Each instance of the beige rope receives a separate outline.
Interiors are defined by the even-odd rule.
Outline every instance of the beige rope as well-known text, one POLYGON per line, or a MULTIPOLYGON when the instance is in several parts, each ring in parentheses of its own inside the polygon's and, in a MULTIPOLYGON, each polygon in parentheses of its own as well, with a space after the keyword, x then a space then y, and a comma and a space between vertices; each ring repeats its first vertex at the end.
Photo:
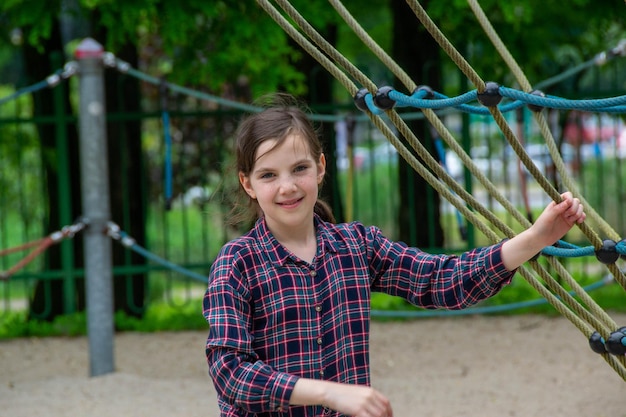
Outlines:
POLYGON ((588 203, 580 193, 577 186, 568 174, 563 160, 560 154, 551 130, 545 116, 543 113, 533 115, 539 126, 542 135, 546 140, 546 144, 557 171, 566 189, 570 190, 575 195, 579 198, 585 207, 589 219, 595 221, 606 236, 614 241, 618 241, 621 239, 615 230, 595 210, 592 205, 588 203))
POLYGON ((433 38, 448 55, 458 67, 476 87, 481 92, 485 90, 485 83, 459 52, 451 44, 422 7, 417 0, 407 0, 407 3, 421 22, 431 35, 433 38))
MULTIPOLYGON (((461 70, 476 86, 479 91, 484 91, 485 86, 484 82, 459 52, 454 47, 427 14, 417 0, 407 0, 407 2, 418 18, 444 51, 448 54, 453 61, 461 70)), ((496 122, 510 144, 522 162, 544 190, 554 201, 560 201, 560 194, 537 168, 497 108, 489 108, 496 122)), ((583 224, 580 228, 596 248, 600 248, 602 244, 601 240, 593 231, 583 224)), ((496 42, 502 50, 503 59, 514 68, 514 72, 520 75, 521 71, 501 42, 496 42)), ((495 36, 495 32, 482 12, 483 19, 479 19, 488 32, 491 27, 490 34, 495 36)), ((521 76, 520 84, 529 91, 530 86, 527 80, 521 76)), ((468 0, 473 8, 482 11, 474 0, 468 0)), ((571 183, 573 192, 580 198, 580 193, 576 193, 576 187, 571 183)), ((561 159, 557 151, 557 159, 561 159)), ((568 177, 562 173, 562 177, 568 177)), ((587 203, 587 207, 592 206, 587 203)))
MULTIPOLYGON (((606 234, 616 241, 620 239, 618 235, 612 228, 593 208, 580 194, 577 187, 568 174, 551 131, 543 114, 539 112, 533 112, 541 129, 542 135, 546 139, 546 143, 557 170, 566 188, 574 193, 583 203, 587 209, 587 216, 597 222, 606 234)), ((502 58, 514 75, 522 90, 528 92, 532 91, 532 87, 524 73, 497 33, 494 29, 486 15, 476 0, 467 0, 470 6, 482 28, 502 58)), ((592 235, 591 240, 596 248, 601 247, 601 240, 592 235)))
MULTIPOLYGON (((497 108, 490 108, 491 114, 507 140, 522 162, 544 190, 554 201, 560 201, 560 194, 549 182, 532 161, 500 112, 497 108)), ((484 85, 475 72, 467 69, 469 65, 450 43, 433 22, 418 2, 414 0, 406 0, 418 18, 442 48, 461 69, 477 86, 480 91, 480 86, 484 85)), ((578 226, 590 240, 596 248, 601 247, 603 241, 584 223, 578 226)), ((521 72, 508 52, 502 52, 503 59, 513 67, 514 71, 521 72)), ((590 307, 594 313, 602 316, 605 320, 610 318, 606 315, 602 315, 600 307, 593 303, 590 307)), ((578 293, 583 292, 581 287, 566 272, 566 275, 578 293)), ((613 268, 617 271, 616 280, 620 282, 624 281, 623 274, 618 268, 613 268)), ((531 90, 527 80, 523 79, 519 83, 531 90)), ((569 179, 567 175, 563 169, 561 175, 569 179)), ((501 49, 506 50, 500 41, 499 45, 501 49)), ((582 200, 587 207, 591 207, 591 205, 582 200)), ((575 186, 572 191, 577 195, 575 186)), ((557 159, 561 158, 556 151, 557 159)), ((485 24, 485 28, 492 26, 485 24)), ((475 0, 467 0, 472 1, 475 6, 475 0)), ((608 323, 613 324, 612 320, 608 323)))
MULTIPOLYGON (((602 310, 601 318, 604 322, 600 321, 597 317, 591 314, 576 301, 538 262, 530 262, 533 269, 538 272, 543 280, 556 295, 552 293, 545 287, 523 266, 518 269, 519 274, 563 316, 568 319, 589 339, 594 330, 583 321, 581 317, 588 322, 593 323, 595 328, 606 340, 611 330, 617 328, 615 322, 602 310), (565 308, 566 303, 570 308, 565 308)), ((444 186, 410 154, 401 154, 408 163, 440 193, 449 201, 471 222, 494 243, 498 241, 498 236, 493 233, 491 229, 485 228, 483 223, 444 186)), ((577 288, 576 292, 589 305, 595 305, 595 302, 569 274, 561 264, 554 259, 550 257, 550 262, 563 277, 567 277, 567 282, 577 288)), ((605 353, 602 358, 626 381, 626 365, 620 364, 621 360, 605 353)), ((374 123, 395 147, 400 142, 379 117, 369 116, 374 123)), ((387 113, 394 122, 396 126, 400 125, 401 134, 406 137, 413 137, 412 133, 396 112, 392 110, 387 113)), ((478 204, 481 213, 501 229, 509 229, 498 218, 478 204)), ((418 140, 416 151, 421 158, 430 161, 432 158, 418 140)), ((429 167, 435 171, 439 176, 450 177, 436 164, 429 167)), ((477 203, 471 195, 466 199, 472 207, 477 203)), ((464 189, 452 186, 457 193, 467 194, 464 189)), ((415 144, 411 140, 411 145, 415 144)))
MULTIPOLYGON (((493 243, 501 240, 463 201, 467 203, 509 237, 514 235, 513 231, 449 176, 425 148, 395 111, 391 110, 386 112, 399 131, 408 141, 426 165, 417 160, 400 141, 381 118, 366 111, 372 121, 415 171, 428 181, 434 189, 449 201, 493 243)), ((329 60, 326 55, 343 67, 346 72, 371 91, 375 91, 376 85, 346 59, 331 45, 285 0, 277 0, 283 9, 317 45, 322 51, 316 48, 303 36, 266 0, 256 0, 279 25, 334 76, 354 95, 357 88, 340 69, 329 60)), ((609 316, 600 309, 600 319, 590 315, 538 262, 530 262, 531 266, 556 295, 552 293, 524 267, 520 267, 519 272, 530 284, 564 316, 568 318, 585 334, 589 337, 593 331, 580 317, 594 324, 603 337, 608 337, 609 329, 616 327, 609 316), (564 299, 570 308, 565 308, 564 299)), ((501 194, 479 170, 454 139, 433 111, 427 110, 425 114, 441 135, 469 166, 475 176, 485 183, 488 189, 515 217, 523 225, 531 224, 501 194)), ((478 76, 452 46, 416 2, 412 2, 412 8, 434 35, 444 50, 453 57, 459 66, 477 86, 484 85, 478 76)), ((414 83, 361 28, 357 33, 382 61, 388 64, 396 76, 410 89, 414 89, 414 83)), ((561 264, 551 257, 549 261, 586 304, 592 307, 595 303, 573 279, 561 264)), ((517 149, 521 146, 497 109, 491 109, 494 118, 513 147, 517 149)), ((550 196, 558 201, 560 196, 530 160, 529 170, 543 180, 543 185, 550 196)), ((626 380, 626 370, 623 359, 616 359, 610 355, 603 355, 604 359, 626 380)), ((359 27, 356 22, 336 0, 329 0, 351 27, 359 27)), ((522 155, 529 159, 522 147, 522 155)))
MULTIPOLYGON (((548 195, 555 201, 560 201, 560 195, 552 186, 534 164, 506 122, 500 111, 496 108, 489 109, 503 134, 522 162, 548 195)), ((432 21, 416 0, 407 0, 413 11, 442 48, 477 87, 481 92, 482 80, 478 83, 479 77, 475 72, 469 70, 465 60, 448 41, 432 21)), ((516 75, 520 84, 527 91, 531 90, 530 85, 516 63, 495 32, 475 0, 468 0, 484 28, 500 52, 502 57, 516 75)), ((566 172, 554 140, 548 128, 544 136, 550 144, 549 149, 554 161, 558 161, 555 165, 568 188, 580 198, 580 194, 566 172)), ((587 299, 588 305, 595 315, 600 316, 608 325, 615 329, 616 325, 604 311, 593 300, 587 299)), ((595 248, 601 248, 602 242, 598 235, 584 222, 579 227, 590 240, 595 248)), ((626 280, 622 271, 614 265, 609 265, 609 268, 618 282, 625 288, 624 284, 626 280)), ((578 294, 585 292, 564 268, 564 275, 578 294)), ((582 199, 583 203, 593 218, 599 217, 588 202, 582 199)), ((607 329, 595 323, 603 337, 608 337, 607 329)), ((603 219, 596 220, 606 230, 611 230, 603 219)), ((572 322, 578 326, 582 326, 579 317, 572 317, 572 322)), ((547 126, 545 119, 541 114, 536 114, 537 118, 543 119, 542 126, 547 126)), ((624 378, 625 371, 618 372, 624 378)), ((585 314, 589 320, 590 315, 585 314)), ((617 236, 613 232, 611 236, 617 236)), ((621 362, 625 362, 622 357, 621 362)))
MULTIPOLYGON (((423 109, 423 112, 428 120, 445 142, 460 158, 463 163, 471 173, 502 206, 523 226, 528 227, 530 224, 527 220, 509 201, 482 172, 476 165, 471 158, 459 144, 442 122, 435 112, 430 109, 423 109)), ((336 0, 329 0, 329 1, 348 25, 357 35, 409 90, 413 91, 417 86, 408 75, 362 28, 340 1, 336 0)))
POLYGON ((287 0, 275 0, 285 11, 320 48, 331 58, 347 71, 354 78, 362 85, 372 92, 376 91, 376 85, 364 74, 329 43, 309 24, 287 0))
MULTIPOLYGON (((410 129, 395 111, 389 111, 388 115, 394 124, 430 169, 440 178, 458 195, 496 227, 504 232, 507 237, 514 237, 514 232, 496 216, 490 211, 485 209, 476 199, 463 188, 438 164, 421 143, 414 136, 410 129)), ((555 300, 554 306, 560 313, 574 321, 578 326, 582 325, 580 320, 570 316, 561 304, 566 304, 589 322, 594 322, 594 327, 602 330, 603 337, 608 337, 611 328, 615 330, 617 326, 607 314, 600 314, 606 325, 591 315, 567 292, 563 288, 541 265, 535 262, 530 264, 533 268, 549 286, 556 293, 565 301, 555 300)), ((551 256, 550 261, 557 271, 583 300, 588 305, 595 306, 602 311, 596 303, 572 277, 564 267, 551 256)), ((540 294, 547 298, 551 298, 545 294, 545 287, 531 275, 523 275, 540 294)), ((492 236, 492 243, 498 242, 498 238, 484 231, 481 227, 481 231, 487 236, 492 236)), ((517 211, 513 211, 519 215, 524 222, 531 224, 517 211)), ((434 184, 429 180, 432 186, 438 189, 438 185, 434 184)), ((500 192, 496 190, 497 195, 502 196, 500 192)), ((439 191, 445 195, 446 191, 439 191)), ((458 210, 458 205, 453 203, 458 210)), ((460 210, 465 214, 465 209, 460 210)), ((588 331, 588 337, 592 332, 588 331)), ((582 326, 581 330, 586 328, 582 326)))
POLYGON ((266 12, 269 16, 273 18, 278 25, 308 53, 314 58, 332 75, 345 87, 347 91, 353 95, 359 90, 350 79, 341 71, 324 55, 317 49, 307 41, 305 37, 300 34, 267 0, 257 0, 257 2, 266 12))
MULTIPOLYGON (((508 200, 482 172, 476 165, 471 158, 459 144, 442 122, 435 112, 430 109, 423 109, 423 112, 431 124, 452 150, 457 154, 468 169, 497 201, 524 227, 528 227, 530 223, 508 200)), ((407 88, 409 91, 413 91, 417 86, 408 75, 362 28, 340 1, 336 0, 329 0, 329 1, 348 25, 355 33, 407 88)))
MULTIPOLYGON (((615 241, 619 241, 620 237, 615 231, 593 208, 579 193, 576 186, 568 174, 557 146, 544 114, 538 112, 534 112, 536 120, 538 124, 558 173, 566 187, 581 199, 584 205, 589 218, 594 220, 608 237, 615 241)), ((467 0, 476 17, 485 32, 502 58, 514 74, 517 81, 526 92, 531 91, 531 86, 523 71, 510 53, 493 27, 482 9, 476 0, 467 0)), ((596 249, 602 247, 602 241, 597 234, 585 224, 580 228, 590 240, 596 249)), ((609 268, 618 283, 626 290, 626 275, 618 268, 613 266, 609 268)), ((594 310, 599 309, 597 313, 600 314, 599 307, 593 306, 589 306, 594 310)))
POLYGON ((410 77, 370 36, 361 26, 339 0, 328 0, 342 18, 363 43, 383 62, 408 90, 411 93, 416 87, 416 85, 410 77))

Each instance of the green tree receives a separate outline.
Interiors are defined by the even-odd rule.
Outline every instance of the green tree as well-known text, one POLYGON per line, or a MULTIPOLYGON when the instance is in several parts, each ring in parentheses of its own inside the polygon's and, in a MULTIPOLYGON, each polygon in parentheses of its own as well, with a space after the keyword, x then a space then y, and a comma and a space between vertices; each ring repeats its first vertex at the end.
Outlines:
MULTIPOLYGON (((105 49, 135 67, 180 84, 230 98, 248 101, 255 96, 282 88, 299 96, 306 94, 306 75, 293 66, 303 55, 288 43, 287 37, 253 1, 190 1, 182 9, 179 2, 170 0, 158 1, 121 2, 78 0, 73 1, 30 2, 8 1, 0 4, 0 25, 3 34, 18 33, 22 41, 18 46, 25 70, 19 84, 28 85, 46 78, 62 64, 62 60, 50 61, 55 51, 68 60, 72 58, 69 45, 88 35, 103 44, 105 49)), ((133 165, 126 165, 121 158, 109 157, 112 216, 117 219, 130 215, 130 234, 143 244, 146 207, 139 197, 127 202, 120 191, 125 178, 131 180, 124 185, 132 195, 141 195, 141 146, 138 122, 109 123, 108 130, 109 155, 119 154, 121 148, 133 165)), ((38 131, 46 173, 45 178, 50 210, 44 230, 57 230, 63 225, 58 210, 60 205, 56 159, 58 140, 54 130, 41 125, 38 131)), ((140 93, 138 82, 108 70, 106 77, 107 113, 139 111, 140 93)), ((33 312, 50 320, 63 312, 64 295, 60 280, 37 284, 32 305, 33 312), (45 305, 45 299, 52 300, 52 305, 45 305)), ((116 281, 115 298, 116 308, 136 313, 127 306, 143 306, 144 277, 135 275, 116 281), (131 295, 127 292, 128 278, 133 288, 131 295)), ((34 94, 34 116, 54 114, 54 100, 50 90, 42 90, 34 94)), ((74 219, 81 214, 79 176, 71 175, 71 183, 71 211, 74 219)), ((78 141, 76 128, 69 130, 70 172, 78 172, 78 141)), ((60 269, 59 247, 52 247, 47 253, 46 264, 49 269, 60 269)), ((82 247, 79 235, 73 248, 75 267, 81 267, 82 247)), ((126 255, 123 248, 114 246, 114 263, 123 262, 126 255)), ((83 288, 77 288, 77 308, 84 308, 83 288)), ((65 105, 68 117, 75 112, 66 90, 65 105)), ((143 263, 142 259, 132 253, 132 264, 143 263)), ((11 39, 7 36, 0 41, 4 45, 11 45, 11 39)), ((147 107, 158 108, 158 102, 154 102, 147 107)))

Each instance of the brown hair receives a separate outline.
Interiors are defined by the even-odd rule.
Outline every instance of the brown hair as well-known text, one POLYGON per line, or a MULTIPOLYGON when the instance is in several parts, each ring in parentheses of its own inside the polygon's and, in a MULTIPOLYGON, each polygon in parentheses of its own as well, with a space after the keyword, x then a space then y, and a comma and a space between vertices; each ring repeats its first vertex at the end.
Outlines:
MULTIPOLYGON (((252 171, 256 160, 257 150, 262 143, 270 139, 276 140, 276 146, 280 145, 290 134, 297 133, 305 140, 313 158, 318 161, 323 153, 323 149, 317 131, 308 117, 308 110, 292 96, 284 94, 275 94, 270 96, 265 96, 259 102, 265 109, 258 113, 252 114, 242 121, 236 133, 235 140, 236 170, 248 176, 252 171)), ((246 194, 240 184, 239 189, 243 199, 247 200, 246 207, 235 207, 235 212, 233 217, 234 223, 249 222, 253 221, 260 216, 261 212, 257 202, 246 194)), ((314 210, 324 221, 335 222, 330 206, 318 198, 314 210)))

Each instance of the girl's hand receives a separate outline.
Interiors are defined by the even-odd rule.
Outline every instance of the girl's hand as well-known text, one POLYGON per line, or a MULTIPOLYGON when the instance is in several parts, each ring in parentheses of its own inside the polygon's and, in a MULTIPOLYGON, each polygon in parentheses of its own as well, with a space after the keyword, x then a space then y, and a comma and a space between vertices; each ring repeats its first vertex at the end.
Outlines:
POLYGON ((368 386, 345 384, 335 382, 303 378, 299 378, 295 385, 290 398, 290 405, 320 405, 351 417, 393 417, 393 413, 391 407, 390 402, 383 394, 368 386))
POLYGON ((544 247, 552 245, 564 236, 575 224, 584 222, 586 216, 583 207, 578 198, 574 198, 570 191, 561 195, 563 200, 559 203, 551 202, 531 227, 505 242, 502 247, 502 260, 507 270, 512 271, 541 251, 544 247))
POLYGON ((328 391, 324 405, 345 415, 356 417, 393 417, 393 413, 390 402, 384 395, 372 388, 365 386, 341 384, 336 384, 332 389, 328 391))
POLYGON ((564 199, 560 203, 552 202, 550 203, 531 227, 533 234, 535 234, 543 246, 551 245, 563 237, 575 224, 584 222, 586 216, 583 206, 578 198, 574 198, 571 192, 566 192, 560 196, 564 199))

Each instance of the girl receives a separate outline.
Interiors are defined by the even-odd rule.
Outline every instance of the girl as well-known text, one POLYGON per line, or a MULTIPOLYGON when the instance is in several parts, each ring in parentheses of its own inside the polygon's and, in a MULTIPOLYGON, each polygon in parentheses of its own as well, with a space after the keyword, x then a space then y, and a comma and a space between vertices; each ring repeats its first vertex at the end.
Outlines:
POLYGON ((369 349, 370 292, 377 291, 405 298, 414 305, 426 308, 462 309, 494 295, 511 280, 520 265, 562 237, 573 225, 584 221, 585 214, 579 200, 566 192, 561 203, 550 203, 532 226, 513 238, 488 247, 475 249, 458 256, 433 255, 388 239, 375 227, 367 227, 359 223, 335 224, 327 206, 318 200, 318 191, 325 174, 326 161, 318 138, 305 112, 291 103, 283 102, 251 116, 241 124, 237 134, 236 153, 239 182, 257 219, 252 230, 223 246, 212 267, 204 300, 204 315, 210 327, 206 347, 209 372, 216 388, 222 417, 266 416, 326 416, 393 417, 391 405, 383 394, 370 387, 369 349))

